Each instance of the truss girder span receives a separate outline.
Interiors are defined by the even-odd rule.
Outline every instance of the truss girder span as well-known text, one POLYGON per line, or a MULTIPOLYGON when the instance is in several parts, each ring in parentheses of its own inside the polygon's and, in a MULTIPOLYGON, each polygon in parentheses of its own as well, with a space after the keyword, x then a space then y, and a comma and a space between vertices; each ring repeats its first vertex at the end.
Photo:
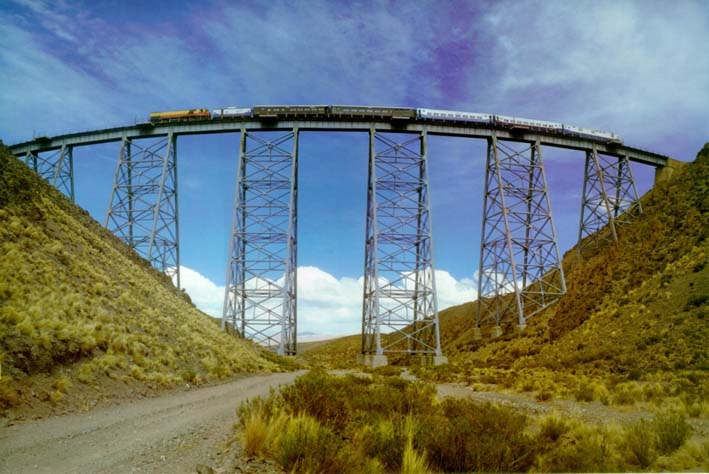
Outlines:
POLYGON ((242 336, 277 350, 280 355, 292 355, 296 353, 297 235, 297 199, 298 129, 284 133, 257 133, 241 130, 241 138, 227 276, 222 326, 234 328, 242 336))
POLYGON ((47 181, 73 201, 75 201, 74 184, 73 147, 71 146, 63 145, 60 149, 45 153, 27 152, 25 156, 25 163, 42 178, 47 181))
POLYGON ((633 217, 641 213, 642 209, 629 160, 627 156, 615 157, 601 154, 594 148, 586 152, 580 224, 579 229, 579 252, 583 254, 590 254, 605 243, 617 240, 619 227, 631 221, 633 217))
POLYGON ((441 356, 431 231, 431 222, 428 191, 427 146, 426 132, 404 135, 379 132, 371 128, 370 133, 364 280, 364 297, 362 327, 362 355, 377 355, 398 352, 424 355, 441 356))
POLYGON ((177 165, 176 135, 171 134, 155 139, 124 139, 121 144, 105 225, 111 231, 155 267, 172 278, 178 288, 180 287, 179 256, 177 165))
POLYGON ((499 329, 502 325, 514 323, 521 328, 525 326, 528 319, 554 302, 566 292, 565 282, 542 158, 540 142, 516 143, 500 141, 494 136, 488 141, 486 166, 480 261, 478 279, 478 302, 476 326, 492 325, 499 329))

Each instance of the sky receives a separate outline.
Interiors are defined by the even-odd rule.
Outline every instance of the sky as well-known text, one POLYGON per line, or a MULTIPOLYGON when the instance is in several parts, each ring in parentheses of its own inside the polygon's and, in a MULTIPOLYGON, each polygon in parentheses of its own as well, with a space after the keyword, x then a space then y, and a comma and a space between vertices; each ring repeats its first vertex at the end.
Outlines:
MULTIPOLYGON (((151 111, 265 104, 362 104, 449 109, 536 118, 615 132, 628 144, 689 161, 709 138, 709 0, 642 1, 422 1, 132 1, 0 0, 0 137, 7 145, 39 137, 144 122, 151 111)), ((367 174, 367 136, 360 133, 307 133, 300 135, 298 270, 298 327, 301 332, 335 335, 360 332, 367 174)), ((238 135, 182 136, 178 141, 182 283, 198 307, 215 316, 221 316, 238 153, 238 135)), ((439 309, 476 298, 484 176, 485 143, 481 140, 429 137, 430 197, 439 309)), ((544 147, 543 154, 561 250, 567 251, 577 241, 583 177, 583 153, 544 147)), ((76 202, 104 223, 119 147, 116 143, 75 149, 76 202)), ((634 164, 633 171, 641 194, 652 186, 654 169, 634 164)))

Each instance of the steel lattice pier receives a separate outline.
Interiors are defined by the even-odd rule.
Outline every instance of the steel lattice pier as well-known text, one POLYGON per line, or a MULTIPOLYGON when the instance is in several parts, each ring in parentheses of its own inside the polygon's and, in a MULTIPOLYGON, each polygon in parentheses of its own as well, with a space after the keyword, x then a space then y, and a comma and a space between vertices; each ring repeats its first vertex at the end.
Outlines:
POLYGON ((73 152, 73 146, 63 145, 60 149, 43 155, 37 152, 28 151, 25 156, 25 163, 42 178, 46 180, 63 193, 73 201, 75 200, 74 187, 73 152))
POLYGON ((154 267, 174 278, 177 287, 180 288, 177 170, 176 136, 170 133, 166 138, 137 140, 124 139, 120 148, 118 164, 115 171, 114 182, 106 218, 106 227, 142 256, 151 262, 154 267))
POLYGON ((578 250, 583 254, 591 254, 605 242, 616 241, 618 237, 618 227, 629 222, 635 216, 642 213, 642 209, 629 160, 626 156, 616 157, 600 154, 595 147, 586 152, 585 168, 579 234, 578 250))
POLYGON ((222 327, 236 329, 239 334, 256 342, 277 349, 279 354, 295 355, 296 348, 297 238, 297 195, 298 129, 287 133, 261 134, 242 131, 229 257, 222 327))
POLYGON ((542 158, 540 143, 514 143, 499 141, 494 135, 488 142, 478 289, 477 333, 482 325, 493 325, 493 336, 499 336, 503 323, 516 323, 521 330, 526 324, 526 320, 556 301, 566 290, 565 283, 542 158))
POLYGON ((438 356, 442 355, 440 342, 428 193, 427 138, 425 131, 415 135, 397 135, 378 132, 372 128, 370 135, 364 282, 364 299, 362 325, 362 355, 380 355, 392 352, 438 356))

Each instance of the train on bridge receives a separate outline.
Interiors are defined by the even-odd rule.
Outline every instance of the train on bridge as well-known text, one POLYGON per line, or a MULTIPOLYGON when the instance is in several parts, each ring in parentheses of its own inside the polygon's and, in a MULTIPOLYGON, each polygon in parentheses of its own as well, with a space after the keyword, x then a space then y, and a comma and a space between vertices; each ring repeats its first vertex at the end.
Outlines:
POLYGON ((150 113, 149 121, 154 124, 175 121, 244 120, 250 119, 265 120, 291 120, 295 119, 316 120, 336 119, 341 120, 388 120, 404 123, 408 121, 430 122, 441 124, 472 124, 483 126, 508 129, 514 132, 543 132, 587 138, 611 144, 622 144, 620 137, 614 133, 584 128, 553 122, 491 114, 420 108, 383 107, 336 105, 296 105, 292 106, 272 105, 249 107, 232 107, 210 110, 204 108, 150 113))

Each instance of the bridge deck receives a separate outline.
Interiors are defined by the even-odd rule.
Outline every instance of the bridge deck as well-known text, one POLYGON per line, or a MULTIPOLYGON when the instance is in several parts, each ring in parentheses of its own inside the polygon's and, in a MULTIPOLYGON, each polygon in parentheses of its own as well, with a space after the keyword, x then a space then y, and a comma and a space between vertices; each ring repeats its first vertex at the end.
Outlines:
POLYGON ((117 141, 127 138, 133 139, 166 136, 170 133, 181 135, 225 133, 234 133, 243 130, 283 131, 297 128, 301 131, 365 132, 373 128, 379 131, 387 131, 405 133, 419 133, 425 130, 430 135, 482 138, 489 138, 495 133, 498 139, 529 142, 539 141, 543 145, 576 150, 590 150, 595 146, 599 153, 615 156, 626 156, 632 161, 657 167, 666 167, 670 157, 640 149, 623 145, 616 145, 585 138, 552 133, 514 133, 506 128, 498 128, 473 124, 442 124, 425 121, 413 121, 400 124, 391 121, 317 120, 303 120, 263 121, 251 119, 247 120, 214 120, 195 122, 179 122, 156 124, 146 123, 107 129, 67 134, 53 137, 43 137, 10 146, 11 151, 19 157, 29 152, 41 152, 59 149, 63 146, 82 146, 117 141))

